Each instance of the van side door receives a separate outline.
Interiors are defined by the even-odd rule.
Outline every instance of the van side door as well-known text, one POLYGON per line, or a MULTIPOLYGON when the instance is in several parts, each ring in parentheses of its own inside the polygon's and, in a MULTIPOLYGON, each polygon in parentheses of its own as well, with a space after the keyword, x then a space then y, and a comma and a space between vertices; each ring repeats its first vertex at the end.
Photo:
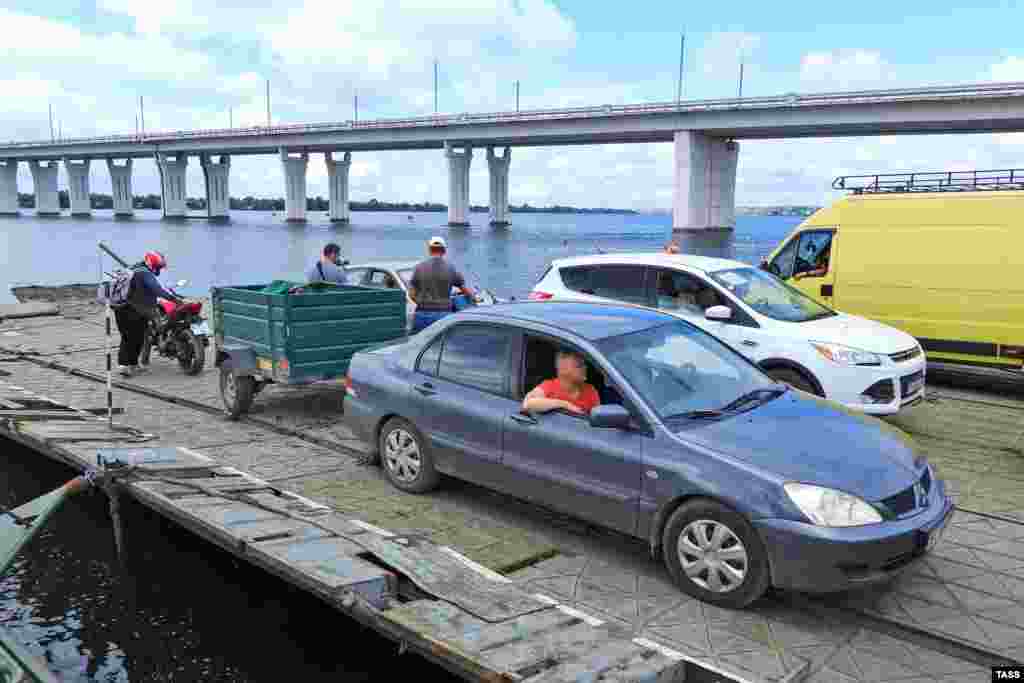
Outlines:
POLYGON ((799 290, 818 301, 830 307, 834 307, 836 282, 838 243, 838 231, 834 228, 815 228, 806 229, 793 236, 768 265, 768 270, 799 290))

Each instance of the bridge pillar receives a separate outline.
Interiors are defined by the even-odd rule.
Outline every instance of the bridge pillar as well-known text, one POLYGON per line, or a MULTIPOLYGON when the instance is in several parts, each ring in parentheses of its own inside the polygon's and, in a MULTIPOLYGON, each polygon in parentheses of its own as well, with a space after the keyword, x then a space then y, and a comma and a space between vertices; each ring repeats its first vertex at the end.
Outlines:
POLYGON ((282 148, 280 152, 285 179, 286 189, 285 203, 286 215, 286 222, 306 222, 307 194, 306 172, 309 158, 308 153, 302 153, 296 157, 290 157, 288 151, 282 148))
POLYGON ((68 158, 64 158, 64 164, 68 179, 68 190, 71 217, 91 217, 90 180, 89 176, 91 162, 88 158, 83 160, 78 164, 68 158))
POLYGON ((132 166, 133 162, 131 158, 126 159, 124 165, 120 166, 116 165, 113 159, 107 158, 106 163, 111 176, 113 207, 115 217, 132 217, 134 210, 134 202, 132 186, 132 166))
POLYGON ((455 227, 469 226, 469 173, 472 156, 472 148, 468 144, 464 148, 464 152, 460 153, 455 152, 451 143, 445 142, 445 152, 449 168, 449 192, 448 225, 455 227))
POLYGON ((57 161, 48 161, 30 160, 30 168, 33 178, 36 209, 36 214, 40 216, 60 216, 60 209, 57 185, 59 165, 57 161))
POLYGON ((161 178, 161 203, 163 218, 168 219, 184 219, 187 211, 186 198, 186 177, 188 158, 186 154, 180 153, 175 154, 157 153, 157 164, 161 178))
POLYGON ((7 159, 0 162, 0 216, 15 216, 19 215, 18 190, 17 183, 18 161, 15 159, 7 159))
POLYGON ((230 157, 223 154, 215 164, 207 154, 201 154, 200 159, 205 178, 207 213, 210 221, 221 222, 228 221, 230 217, 229 175, 230 167, 230 157))
POLYGON ((351 153, 346 151, 341 161, 334 161, 331 152, 325 152, 325 162, 327 167, 329 180, 329 215, 331 222, 350 223, 349 186, 349 172, 351 164, 351 153))
POLYGON ((509 183, 510 147, 505 146, 504 157, 495 155, 493 146, 487 148, 487 159, 489 168, 490 188, 490 194, 489 209, 491 226, 509 226, 508 181, 509 183))
POLYGON ((733 141, 708 135, 699 131, 679 131, 674 134, 675 178, 673 216, 674 235, 684 253, 732 258, 734 252, 735 202, 735 187, 739 145, 733 141))

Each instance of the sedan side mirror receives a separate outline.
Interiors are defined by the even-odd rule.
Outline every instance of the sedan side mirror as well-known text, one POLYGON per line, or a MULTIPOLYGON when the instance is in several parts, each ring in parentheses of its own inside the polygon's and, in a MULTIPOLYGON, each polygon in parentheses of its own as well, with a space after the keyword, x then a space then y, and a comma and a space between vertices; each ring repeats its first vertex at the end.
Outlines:
POLYGON ((726 321, 732 319, 732 311, 729 307, 721 305, 715 305, 717 306, 712 306, 706 309, 705 314, 707 320, 726 321))
POLYGON ((596 406, 592 410, 589 417, 590 425, 595 428, 624 429, 628 429, 631 422, 631 415, 623 406, 614 404, 596 406))

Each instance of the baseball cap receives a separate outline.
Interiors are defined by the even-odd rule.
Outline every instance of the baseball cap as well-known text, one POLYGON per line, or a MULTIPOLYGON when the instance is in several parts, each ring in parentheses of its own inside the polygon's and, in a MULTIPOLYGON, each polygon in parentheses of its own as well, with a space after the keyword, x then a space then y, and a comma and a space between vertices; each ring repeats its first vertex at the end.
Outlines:
POLYGON ((428 243, 428 246, 433 247, 438 247, 446 250, 446 244, 443 238, 439 236, 432 236, 428 243))

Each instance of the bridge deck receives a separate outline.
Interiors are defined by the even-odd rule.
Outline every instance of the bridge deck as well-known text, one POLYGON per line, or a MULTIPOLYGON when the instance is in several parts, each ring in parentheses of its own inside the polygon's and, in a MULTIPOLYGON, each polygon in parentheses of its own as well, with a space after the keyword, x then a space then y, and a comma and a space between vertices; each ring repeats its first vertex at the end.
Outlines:
POLYGON ((935 387, 929 401, 893 422, 919 439, 954 490, 961 508, 947 537, 932 555, 888 588, 818 600, 779 594, 742 613, 716 609, 682 595, 640 543, 477 487, 453 482, 434 494, 414 497, 392 489, 375 468, 359 465, 366 451, 339 422, 337 389, 269 390, 261 394, 249 420, 233 424, 220 418, 214 371, 189 379, 172 363, 155 359, 151 373, 118 383, 119 422, 138 431, 110 433, 103 420, 64 407, 97 408, 105 403, 102 320, 87 306, 76 311, 78 318, 53 316, 0 322, 0 431, 76 468, 94 464, 98 449, 167 449, 137 452, 138 466, 124 476, 125 491, 215 544, 323 598, 336 608, 475 680, 567 681, 602 671, 606 680, 681 680, 685 674, 742 681, 988 681, 991 663, 1024 660, 1024 494, 1017 492, 1024 477, 1024 401, 935 387))

